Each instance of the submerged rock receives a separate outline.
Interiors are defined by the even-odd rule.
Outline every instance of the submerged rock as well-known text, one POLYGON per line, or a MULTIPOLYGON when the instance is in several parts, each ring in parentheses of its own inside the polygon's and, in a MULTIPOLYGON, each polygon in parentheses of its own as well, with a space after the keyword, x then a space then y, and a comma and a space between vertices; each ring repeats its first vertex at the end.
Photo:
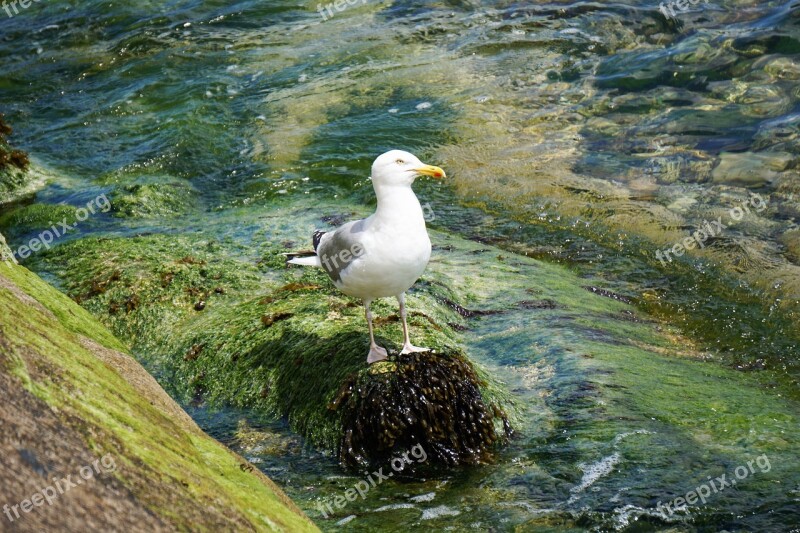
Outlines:
POLYGON ((735 184, 747 187, 760 187, 775 180, 779 173, 793 166, 795 162, 793 154, 775 152, 755 153, 748 152, 744 153, 721 153, 719 165, 711 172, 714 183, 722 183, 735 184))
POLYGON ((800 229, 794 229, 784 233, 781 239, 782 244, 786 247, 787 254, 795 264, 800 264, 800 229))
POLYGON ((112 194, 114 199, 112 211, 114 216, 124 218, 140 218, 167 217, 183 214, 190 210, 194 203, 194 192, 188 184, 180 182, 172 181, 164 183, 150 183, 126 185, 117 187, 112 194))
POLYGON ((0 229, 6 232, 12 240, 15 235, 23 235, 30 231, 46 229, 62 221, 70 226, 76 223, 76 208, 68 205, 59 205, 36 203, 15 208, 0 216, 0 229))

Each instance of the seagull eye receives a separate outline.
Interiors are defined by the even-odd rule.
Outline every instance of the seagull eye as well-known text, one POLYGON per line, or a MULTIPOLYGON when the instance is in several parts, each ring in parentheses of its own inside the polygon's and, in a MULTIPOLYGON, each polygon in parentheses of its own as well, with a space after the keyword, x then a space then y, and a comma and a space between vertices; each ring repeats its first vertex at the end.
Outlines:
POLYGON ((397 159, 396 162, 398 164, 405 164, 405 162, 401 159, 397 159))

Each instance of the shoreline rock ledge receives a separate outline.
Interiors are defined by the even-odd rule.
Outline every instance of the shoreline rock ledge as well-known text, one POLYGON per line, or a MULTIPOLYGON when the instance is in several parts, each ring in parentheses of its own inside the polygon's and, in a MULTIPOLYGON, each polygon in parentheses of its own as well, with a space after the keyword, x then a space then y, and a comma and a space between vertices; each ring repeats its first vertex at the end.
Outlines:
POLYGON ((275 531, 298 532, 319 530, 267 476, 200 430, 110 332, 83 309, 20 265, 0 261, 0 405, 0 484, 6 506, 0 516, 0 530, 31 531, 166 531, 203 529, 221 531, 275 531))

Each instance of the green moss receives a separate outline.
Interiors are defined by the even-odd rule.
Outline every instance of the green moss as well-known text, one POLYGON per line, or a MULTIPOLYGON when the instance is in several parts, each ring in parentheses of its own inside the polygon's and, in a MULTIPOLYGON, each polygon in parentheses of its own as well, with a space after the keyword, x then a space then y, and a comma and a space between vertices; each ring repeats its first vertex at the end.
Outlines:
POLYGON ((0 216, 0 229, 12 235, 20 235, 31 231, 48 229, 62 221, 70 226, 76 223, 76 207, 60 204, 43 204, 37 203, 14 209, 0 216))
POLYGON ((97 322, 90 313, 78 306, 65 295, 49 285, 41 281, 39 277, 26 269, 7 263, 0 263, 0 274, 15 283, 20 289, 33 298, 48 310, 58 319, 60 326, 75 334, 86 336, 109 348, 121 350, 125 350, 124 345, 118 340, 104 327, 97 322))
POLYGON ((187 183, 172 181, 165 183, 149 183, 118 186, 112 194, 112 212, 114 216, 126 218, 142 218, 167 217, 185 214, 195 205, 194 192, 187 183))
MULTIPOLYGON (((4 316, 3 341, 12 352, 40 358, 37 375, 30 374, 26 382, 34 394, 71 420, 81 420, 86 427, 87 443, 99 454, 112 453, 120 465, 116 474, 122 483, 155 513, 179 529, 197 528, 197 524, 187 523, 182 508, 173 506, 173 493, 202 506, 221 506, 242 517, 251 528, 267 530, 313 531, 315 526, 289 506, 279 490, 246 471, 229 451, 196 429, 170 417, 152 404, 152 398, 144 396, 110 366, 102 363, 78 336, 86 334, 108 348, 120 348, 120 343, 84 311, 22 267, 0 265, 0 275, 12 282, 32 300, 22 304, 12 290, 0 289, 0 316, 4 316)), ((13 373, 20 376, 19 363, 13 363, 19 369, 13 373)))
POLYGON ((230 294, 257 290, 261 278, 256 267, 235 261, 229 257, 231 249, 223 249, 219 243, 184 236, 154 235, 125 239, 101 239, 91 238, 73 242, 36 256, 33 265, 46 268, 64 280, 64 289, 104 323, 119 337, 130 341, 133 346, 142 349, 159 345, 164 336, 182 320, 213 307, 230 298, 230 294))

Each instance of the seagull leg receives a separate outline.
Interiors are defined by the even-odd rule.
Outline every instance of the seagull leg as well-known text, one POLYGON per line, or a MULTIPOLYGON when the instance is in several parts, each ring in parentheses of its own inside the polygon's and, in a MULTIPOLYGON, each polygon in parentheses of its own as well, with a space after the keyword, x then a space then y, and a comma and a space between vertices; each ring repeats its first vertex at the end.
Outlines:
POLYGON ((370 338, 370 349, 367 360, 370 364, 378 361, 385 360, 388 356, 387 350, 381 347, 376 344, 374 337, 372 318, 372 314, 370 308, 371 301, 365 300, 364 302, 366 319, 368 323, 370 338))
POLYGON ((401 354, 430 351, 430 348, 418 347, 412 345, 410 341, 409 330, 407 323, 407 314, 405 306, 405 293, 402 293, 396 297, 399 303, 404 335, 404 345, 401 354))

